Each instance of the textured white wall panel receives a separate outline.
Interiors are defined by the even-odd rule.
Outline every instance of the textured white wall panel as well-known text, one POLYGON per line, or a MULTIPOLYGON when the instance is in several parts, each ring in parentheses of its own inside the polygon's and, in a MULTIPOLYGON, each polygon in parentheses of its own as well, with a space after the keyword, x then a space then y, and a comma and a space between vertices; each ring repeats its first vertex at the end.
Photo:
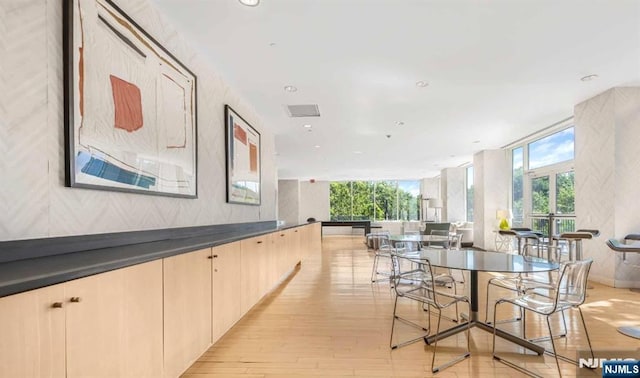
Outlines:
MULTIPOLYGON (((439 177, 427 178, 423 179, 421 187, 421 193, 424 199, 431 198, 441 198, 440 187, 441 178, 439 177)), ((435 221, 435 209, 431 208, 427 208, 427 201, 423 201, 423 209, 425 220, 430 221, 435 221)), ((442 211, 440 214, 442 220, 442 211)))
POLYGON ((508 155, 506 150, 486 150, 475 154, 473 163, 474 165, 474 245, 487 250, 495 250, 495 231, 497 227, 496 213, 498 209, 504 209, 509 208, 508 203, 508 191, 510 186, 511 174, 508 155))
MULTIPOLYGON (((615 158, 616 163, 615 185, 615 232, 612 236, 619 238, 631 233, 640 233, 640 88, 614 88, 615 102, 616 145, 615 158)), ((627 254, 627 261, 623 262, 621 256, 617 253, 615 272, 615 285, 622 287, 640 287, 640 254, 627 254)))
POLYGON ((576 222, 578 228, 598 228, 601 233, 600 238, 584 243, 584 255, 595 260, 589 277, 596 281, 615 286, 631 286, 640 287, 640 257, 635 255, 628 255, 627 263, 622 263, 621 255, 611 251, 603 242, 609 238, 623 238, 626 234, 640 232, 640 202, 638 198, 640 183, 638 151, 640 153, 640 88, 614 88, 575 106, 576 148, 575 166, 576 176, 576 222))
POLYGON ((450 222, 462 221, 466 220, 465 199, 465 190, 466 168, 457 167, 455 168, 448 168, 441 171, 441 179, 442 183, 441 188, 441 193, 443 193, 444 206, 443 213, 443 218, 450 222))
POLYGON ((276 219, 277 188, 274 138, 252 107, 217 74, 208 62, 199 56, 171 25, 159 15, 148 0, 115 1, 119 6, 151 35, 197 75, 198 115, 198 199, 184 199, 73 188, 64 187, 63 67, 62 58, 62 6, 60 0, 3 0, 1 4, 0 63, 1 104, 0 109, 0 168, 0 240, 7 240, 134 230, 243 222, 276 219), (226 204, 224 132, 224 104, 229 104, 258 130, 262 137, 262 205, 258 207, 226 204))
POLYGON ((327 181, 317 181, 313 183, 306 181, 300 181, 300 205, 299 222, 304 223, 308 218, 313 217, 319 221, 330 219, 330 203, 329 199, 330 191, 330 183, 327 181))
POLYGON ((300 186, 298 180, 278 180, 278 219, 284 221, 288 225, 297 223, 299 218, 300 196, 300 186))

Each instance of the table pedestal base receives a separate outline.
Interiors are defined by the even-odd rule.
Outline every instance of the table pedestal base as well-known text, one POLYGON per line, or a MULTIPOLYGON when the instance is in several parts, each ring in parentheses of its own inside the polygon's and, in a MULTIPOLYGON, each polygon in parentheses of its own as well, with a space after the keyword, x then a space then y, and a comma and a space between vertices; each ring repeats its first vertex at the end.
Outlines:
MULTIPOLYGON (((526 348, 540 355, 541 355, 545 352, 545 348, 541 346, 496 328, 496 335, 511 342, 526 348)), ((465 322, 442 332, 438 335, 438 339, 440 340, 458 333, 466 331, 467 327, 467 323, 465 322)), ((475 320, 470 321, 470 327, 476 327, 481 329, 490 333, 494 333, 494 327, 489 324, 475 320)), ((429 345, 433 344, 435 341, 435 334, 424 338, 425 343, 429 345)))

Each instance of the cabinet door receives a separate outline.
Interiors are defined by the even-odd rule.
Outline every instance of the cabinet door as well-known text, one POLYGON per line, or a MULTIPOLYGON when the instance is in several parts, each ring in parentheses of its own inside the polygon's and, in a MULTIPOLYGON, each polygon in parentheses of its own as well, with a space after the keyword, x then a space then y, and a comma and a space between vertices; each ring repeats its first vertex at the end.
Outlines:
POLYGON ((296 228, 287 230, 288 245, 287 250, 288 255, 287 258, 288 263, 287 270, 288 271, 297 265, 301 261, 300 244, 300 237, 299 233, 296 228))
POLYGON ((162 262, 159 260, 72 281, 65 284, 67 377, 114 377, 118 376, 141 377, 157 377, 162 375, 162 299, 162 262))
POLYGON ((309 235, 308 239, 310 244, 309 254, 320 254, 322 251, 321 223, 317 222, 307 226, 309 230, 309 235))
POLYGON ((211 346, 212 328, 212 277, 211 248, 179 255, 164 259, 163 263, 164 279, 164 368, 166 377, 177 377, 186 369, 211 346))
POLYGON ((289 255, 288 248, 289 245, 287 235, 286 233, 281 231, 272 234, 272 249, 274 258, 276 261, 276 267, 278 274, 278 280, 282 279, 284 275, 289 269, 289 262, 287 259, 289 255))
POLYGON ((14 295, 0 299, 0 377, 65 377, 65 316, 63 307, 64 293, 64 288, 62 284, 53 286, 14 295))
POLYGON ((268 239, 266 235, 242 240, 241 242, 241 310, 243 315, 260 300, 265 291, 267 279, 266 257, 268 248, 268 239))
POLYGON ((213 341, 214 343, 223 335, 241 318, 242 314, 240 301, 241 293, 241 283, 238 281, 241 276, 241 242, 236 242, 218 246, 213 248, 213 297, 212 301, 213 307, 212 311, 213 325, 213 341))

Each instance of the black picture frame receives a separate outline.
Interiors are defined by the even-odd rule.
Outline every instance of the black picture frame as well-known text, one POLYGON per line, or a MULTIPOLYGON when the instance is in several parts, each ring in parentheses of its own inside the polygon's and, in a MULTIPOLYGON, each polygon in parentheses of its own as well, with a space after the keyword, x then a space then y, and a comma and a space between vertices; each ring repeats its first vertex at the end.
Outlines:
POLYGON ((65 186, 70 187, 197 199, 197 76, 182 63, 111 0, 63 0, 65 169, 65 186))
POLYGON ((228 203, 259 206, 261 202, 261 192, 262 150, 260 133, 229 105, 225 105, 224 109, 225 119, 226 173, 226 198, 228 203))

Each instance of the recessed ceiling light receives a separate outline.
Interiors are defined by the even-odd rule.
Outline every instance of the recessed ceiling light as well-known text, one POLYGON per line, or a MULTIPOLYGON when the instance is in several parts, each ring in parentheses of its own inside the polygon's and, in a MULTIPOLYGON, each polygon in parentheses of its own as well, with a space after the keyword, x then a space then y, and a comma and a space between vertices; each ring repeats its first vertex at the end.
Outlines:
POLYGON ((240 3, 246 6, 253 7, 258 6, 260 2, 260 0, 239 0, 240 3))
POLYGON ((421 80, 422 81, 418 81, 414 84, 418 87, 426 87, 430 84, 429 83, 421 80))
POLYGON ((296 87, 291 85, 288 85, 284 87, 284 90, 288 92, 293 92, 297 91, 297 88, 296 87))
POLYGON ((475 143, 474 144, 480 143, 480 140, 476 140, 471 143, 475 143))
POLYGON ((588 75, 581 78, 580 80, 584 82, 593 80, 599 77, 598 76, 597 74, 590 74, 592 75, 588 75))
POLYGON ((354 154, 362 154, 362 151, 353 151, 354 154))
POLYGON ((315 145, 315 148, 320 148, 320 145, 315 145))
POLYGON ((405 123, 401 121, 397 121, 396 124, 396 126, 403 126, 404 124, 405 123))
POLYGON ((313 126, 310 124, 304 124, 303 127, 309 129, 313 126))

